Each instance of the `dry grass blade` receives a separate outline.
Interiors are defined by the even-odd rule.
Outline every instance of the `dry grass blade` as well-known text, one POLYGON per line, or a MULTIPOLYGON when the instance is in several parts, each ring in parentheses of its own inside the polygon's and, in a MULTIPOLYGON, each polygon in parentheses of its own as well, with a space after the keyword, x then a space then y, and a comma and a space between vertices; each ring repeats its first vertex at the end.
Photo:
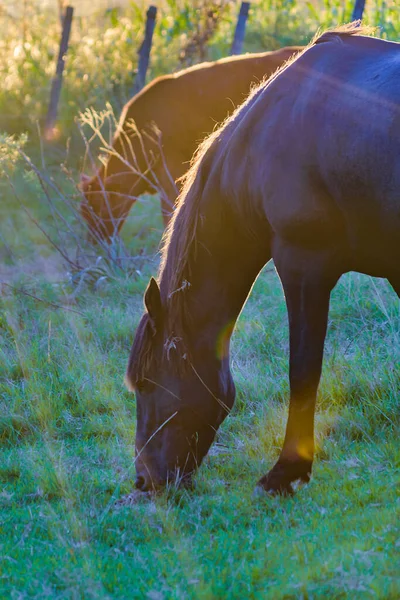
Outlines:
POLYGON ((15 292, 24 295, 33 299, 39 302, 43 303, 56 309, 60 309, 75 313, 81 316, 85 317, 84 313, 75 309, 46 300, 35 295, 25 290, 11 285, 6 282, 0 281, 0 290, 1 286, 5 286, 15 292))

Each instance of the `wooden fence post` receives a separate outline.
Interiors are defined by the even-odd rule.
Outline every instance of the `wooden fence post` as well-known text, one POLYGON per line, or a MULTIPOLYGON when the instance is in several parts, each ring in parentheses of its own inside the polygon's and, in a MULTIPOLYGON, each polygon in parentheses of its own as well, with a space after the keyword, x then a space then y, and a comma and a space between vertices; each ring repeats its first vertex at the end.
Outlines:
POLYGON ((352 15, 352 21, 359 20, 363 19, 362 18, 365 5, 365 0, 356 0, 355 3, 352 15))
POLYGON ((157 12, 157 7, 152 5, 151 5, 147 11, 146 16, 145 36, 138 52, 139 57, 137 73, 132 90, 132 95, 133 95, 139 92, 145 84, 146 74, 149 62, 150 53, 157 12))
POLYGON ((68 48, 70 34, 74 8, 71 6, 67 6, 63 22, 62 34, 60 43, 59 52, 56 68, 56 73, 52 82, 49 105, 45 123, 45 138, 50 139, 53 137, 55 124, 57 119, 58 106, 62 85, 62 80, 65 62, 65 58, 68 48))
POLYGON ((236 26, 235 32, 230 54, 233 55, 241 53, 244 39, 247 19, 249 14, 250 2, 242 1, 241 5, 236 26))

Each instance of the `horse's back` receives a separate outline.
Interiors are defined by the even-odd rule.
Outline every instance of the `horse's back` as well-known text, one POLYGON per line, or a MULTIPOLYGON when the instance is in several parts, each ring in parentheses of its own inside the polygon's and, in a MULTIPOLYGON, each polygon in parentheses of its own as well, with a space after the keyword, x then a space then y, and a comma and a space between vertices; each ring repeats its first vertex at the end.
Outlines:
POLYGON ((140 129, 153 121, 165 135, 164 142, 168 145, 175 144, 182 147, 186 138, 194 150, 198 142, 240 104, 246 97, 252 84, 258 84, 265 76, 269 76, 294 54, 300 51, 301 47, 287 47, 275 51, 229 57, 212 62, 201 63, 173 74, 159 77, 149 84, 125 106, 120 122, 122 127, 125 120, 134 119, 140 129))
POLYGON ((362 36, 349 36, 340 34, 324 36, 260 90, 254 101, 237 114, 237 124, 224 153, 221 181, 227 195, 235 197, 240 206, 244 198, 251 198, 257 212, 263 212, 276 234, 296 243, 306 244, 343 243, 354 256, 354 268, 361 271, 363 260, 371 264, 371 254, 377 262, 393 254, 400 260, 400 109, 400 45, 362 36))

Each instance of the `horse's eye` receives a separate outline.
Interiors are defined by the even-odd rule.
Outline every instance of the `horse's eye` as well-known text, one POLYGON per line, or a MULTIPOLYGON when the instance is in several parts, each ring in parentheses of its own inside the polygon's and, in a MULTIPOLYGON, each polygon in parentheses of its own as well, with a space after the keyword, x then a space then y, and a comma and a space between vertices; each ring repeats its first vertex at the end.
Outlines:
POLYGON ((153 383, 146 379, 143 379, 136 382, 136 390, 140 393, 149 393, 153 388, 154 387, 153 383))
POLYGON ((143 393, 143 392, 145 388, 146 383, 144 380, 140 380, 136 382, 135 387, 135 388, 138 392, 143 393))

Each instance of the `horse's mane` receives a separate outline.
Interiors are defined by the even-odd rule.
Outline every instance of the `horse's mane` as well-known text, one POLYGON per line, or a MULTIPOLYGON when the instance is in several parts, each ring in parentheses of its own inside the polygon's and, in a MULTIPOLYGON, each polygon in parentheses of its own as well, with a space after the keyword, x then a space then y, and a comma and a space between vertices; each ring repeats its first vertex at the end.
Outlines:
POLYGON ((342 43, 346 37, 353 36, 366 36, 374 34, 376 31, 376 27, 361 25, 361 20, 357 20, 350 23, 328 29, 322 32, 319 29, 309 45, 303 50, 305 51, 309 48, 317 44, 332 41, 342 43))
POLYGON ((262 87, 277 76, 283 69, 298 56, 294 53, 294 57, 290 58, 268 78, 259 83, 254 85, 244 103, 235 109, 222 123, 218 125, 216 130, 203 140, 198 147, 191 161, 190 167, 186 174, 179 179, 182 185, 173 216, 164 233, 161 252, 160 276, 167 269, 167 258, 172 251, 173 257, 168 284, 167 296, 171 308, 177 303, 182 295, 177 293, 187 288, 190 283, 186 278, 188 274, 189 259, 196 240, 204 188, 212 168, 213 160, 219 147, 219 142, 228 126, 236 120, 237 115, 245 105, 249 104, 262 87))
POLYGON ((189 170, 183 178, 183 187, 177 202, 177 207, 163 237, 161 257, 160 273, 165 272, 168 288, 161 291, 166 293, 167 321, 166 325, 169 334, 172 338, 177 335, 182 337, 185 330, 185 321, 188 316, 185 305, 185 292, 190 286, 190 256, 195 245, 201 211, 203 192, 218 145, 223 127, 216 130, 201 143, 196 152, 189 170))

